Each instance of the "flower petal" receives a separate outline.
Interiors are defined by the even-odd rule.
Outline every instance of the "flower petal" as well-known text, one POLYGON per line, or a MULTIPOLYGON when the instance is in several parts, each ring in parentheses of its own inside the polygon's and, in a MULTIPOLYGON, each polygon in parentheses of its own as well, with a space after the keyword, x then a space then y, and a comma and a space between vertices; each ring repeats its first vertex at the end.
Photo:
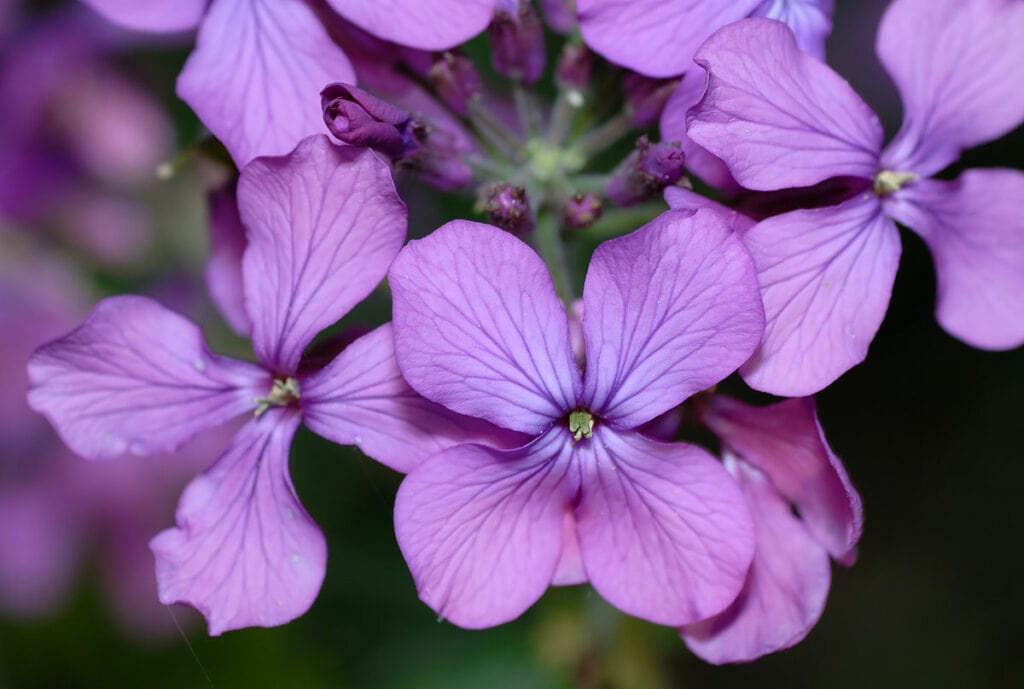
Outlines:
POLYGON ((691 214, 684 211, 668 211, 630 235, 602 243, 593 254, 584 289, 584 329, 587 357, 583 399, 589 409, 619 427, 632 428, 650 420, 699 391, 722 380, 749 358, 763 334, 764 318, 754 267, 748 252, 720 215, 707 209, 691 214))
POLYGON ((436 0, 426 3, 421 0, 327 0, 329 4, 342 16, 375 36, 403 45, 426 50, 443 50, 451 48, 475 36, 487 27, 494 12, 495 0, 436 0))
POLYGON ((797 507, 804 522, 822 547, 843 564, 851 565, 856 557, 856 546, 862 533, 863 515, 861 500, 839 459, 830 448, 818 421, 813 398, 788 399, 768 406, 754 407, 721 395, 715 395, 708 400, 703 419, 731 451, 764 473, 780 493, 797 507))
POLYGON ((653 77, 672 77, 692 68, 692 56, 703 41, 718 28, 745 16, 759 4, 759 0, 688 0, 668 2, 661 0, 576 0, 581 32, 588 46, 612 62, 653 77))
POLYGON ((697 53, 694 60, 710 73, 705 97, 688 114, 688 134, 693 141, 724 161, 735 178, 744 187, 762 191, 811 186, 832 177, 847 176, 874 178, 884 133, 877 117, 844 80, 820 61, 800 52, 792 32, 782 23, 762 18, 751 18, 729 25, 713 35, 697 53))
POLYGON ((819 60, 825 60, 825 42, 832 30, 832 16, 834 9, 834 0, 765 0, 751 15, 765 17, 783 22, 793 31, 798 45, 801 50, 819 60))
POLYGON ((326 544, 322 533, 298 501, 288 473, 288 457, 291 440, 300 422, 299 414, 287 409, 272 409, 243 427, 228 449, 211 468, 191 482, 183 494, 177 512, 178 527, 163 531, 149 543, 157 559, 157 576, 160 601, 165 604, 182 603, 195 607, 208 619, 210 635, 249 626, 276 626, 295 619, 309 608, 321 587, 326 567, 326 544))
POLYGON ((528 439, 518 434, 506 431, 481 420, 456 414, 416 393, 403 378, 394 357, 393 331, 390 322, 352 342, 327 366, 302 380, 304 423, 313 431, 337 443, 357 445, 366 455, 398 471, 406 473, 432 454, 457 444, 474 442, 500 447, 520 445, 528 439))
POLYGON ((570 473, 571 436, 565 428, 554 428, 525 447, 503 451, 479 445, 460 445, 438 453, 410 473, 398 491, 395 507, 395 526, 398 543, 414 577, 421 599, 442 617, 464 628, 482 628, 514 620, 539 598, 551 583, 562 552, 564 514, 577 489, 570 473))
POLYGON ((336 146, 324 135, 304 139, 291 155, 254 161, 241 172, 238 188, 239 208, 249 242, 242 262, 246 303, 253 326, 253 342, 258 357, 267 367, 282 372, 295 373, 304 349, 320 331, 338 320, 378 285, 406 237, 407 210, 394 188, 390 167, 369 149, 336 146))
POLYGON ((744 380, 756 389, 784 396, 802 396, 821 390, 866 357, 868 348, 886 313, 901 251, 899 235, 894 223, 883 214, 878 199, 868 192, 837 206, 795 211, 766 219, 743 235, 757 265, 767 320, 764 338, 757 352, 741 370, 744 380))
POLYGON ((131 29, 150 32, 179 32, 194 29, 199 23, 205 13, 208 0, 147 0, 143 3, 136 0, 83 0, 83 2, 110 21, 131 29))
POLYGON ((895 193, 885 207, 888 213, 923 237, 935 260, 938 288, 937 319, 949 333, 976 347, 997 350, 1015 348, 1024 342, 1024 175, 1016 169, 967 170, 957 181, 920 180, 895 193))
POLYGON ((106 459, 127 453, 141 455, 173 451, 203 429, 213 427, 254 408, 253 397, 266 394, 270 386, 268 373, 254 365, 210 353, 197 326, 146 297, 118 296, 101 301, 82 325, 62 338, 40 348, 29 361, 29 405, 49 419, 65 443, 77 453, 91 459, 106 459))
POLYGON ((831 577, 828 555, 791 511, 789 506, 762 473, 728 456, 726 461, 745 495, 752 512, 757 543, 753 562, 743 590, 735 602, 721 614, 707 620, 683 627, 680 631, 689 648, 702 659, 715 664, 751 661, 763 655, 790 647, 803 639, 820 617, 825 605, 831 577))
POLYGON ((246 234, 238 212, 236 192, 232 184, 211 194, 209 200, 210 256, 205 267, 205 280, 212 299, 229 325, 240 335, 246 336, 251 333, 252 325, 245 307, 242 271, 242 260, 246 245, 246 234))
POLYGON ((484 418, 500 426, 536 435, 575 405, 581 385, 577 367, 571 353, 567 313, 556 295, 550 274, 541 258, 522 241, 489 225, 458 220, 450 222, 423 239, 411 242, 402 250, 388 274, 393 293, 396 355, 403 375, 420 394, 459 413, 484 418))
POLYGON ((319 94, 324 85, 337 81, 355 84, 355 74, 345 54, 332 40, 312 9, 303 0, 214 0, 200 29, 196 47, 178 78, 178 95, 188 103, 211 132, 224 143, 240 168, 256 156, 289 154, 303 137, 322 132, 324 127, 319 94))
POLYGON ((581 442, 576 451, 590 455, 583 458, 581 497, 577 512, 579 538, 585 568, 593 587, 615 606, 628 613, 660 624, 681 625, 704 619, 725 609, 741 590, 754 553, 754 531, 746 501, 735 482, 718 462, 700 447, 683 443, 661 444, 633 432, 618 433, 605 426, 597 426, 592 439, 581 442))
POLYGON ((905 108, 904 125, 883 156, 886 169, 915 172, 923 176, 934 174, 956 160, 961 150, 1002 136, 1024 121, 1024 89, 1020 88, 1024 51, 1024 4, 1011 0, 897 0, 890 5, 880 25, 877 44, 878 56, 895 81, 905 108))
POLYGON ((730 230, 741 235, 756 224, 756 220, 736 209, 725 206, 705 196, 684 187, 667 187, 664 192, 664 199, 671 209, 693 212, 702 209, 708 209, 720 215, 730 230))

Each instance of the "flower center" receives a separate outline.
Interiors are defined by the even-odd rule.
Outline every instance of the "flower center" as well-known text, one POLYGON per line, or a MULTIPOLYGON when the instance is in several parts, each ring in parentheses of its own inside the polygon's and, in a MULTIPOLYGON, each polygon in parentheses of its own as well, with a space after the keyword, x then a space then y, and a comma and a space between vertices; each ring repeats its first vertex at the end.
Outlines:
POLYGON ((287 406, 300 400, 300 386, 297 379, 290 377, 284 378, 275 378, 270 392, 267 396, 253 398, 258 405, 253 414, 258 417, 264 413, 272 406, 287 406))
POLYGON ((882 170, 875 176, 873 189, 875 194, 879 196, 888 196, 900 190, 909 182, 916 180, 919 176, 915 173, 886 170, 882 170))
POLYGON ((578 409, 570 412, 568 420, 568 427, 574 438, 574 442, 581 440, 581 438, 591 438, 592 436, 595 423, 593 416, 589 411, 578 409))

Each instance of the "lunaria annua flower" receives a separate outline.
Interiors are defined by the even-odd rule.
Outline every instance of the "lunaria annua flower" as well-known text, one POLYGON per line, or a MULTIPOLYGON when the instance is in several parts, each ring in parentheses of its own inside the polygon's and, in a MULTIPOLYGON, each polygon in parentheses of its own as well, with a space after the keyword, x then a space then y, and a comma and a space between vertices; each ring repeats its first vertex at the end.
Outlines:
POLYGON ((630 235, 603 243, 594 254, 584 286, 585 372, 573 358, 568 318, 543 261, 520 240, 491 226, 456 220, 404 248, 388 273, 394 296, 395 350, 403 375, 421 395, 450 409, 532 437, 524 446, 504 451, 467 443, 437 453, 413 470, 400 486, 395 507, 395 532, 423 600, 443 617, 465 628, 487 627, 517 618, 551 585, 590 582, 607 600, 628 613, 665 625, 689 624, 723 611, 740 591, 753 555, 754 533, 745 499, 722 465, 697 445, 656 442, 635 429, 728 375, 750 355, 762 334, 763 316, 751 260, 740 242, 712 212, 667 212, 630 235))
POLYGON ((325 574, 326 546, 323 535, 302 506, 292 487, 287 465, 290 442, 300 423, 334 442, 357 445, 370 456, 403 472, 423 457, 453 443, 481 438, 470 430, 476 426, 419 397, 403 382, 393 356, 391 326, 385 325, 355 340, 322 369, 309 371, 302 353, 319 331, 335 322, 377 285, 406 237, 406 209, 395 191, 388 165, 368 149, 335 146, 324 136, 306 138, 290 156, 255 160, 242 171, 238 187, 239 210, 249 239, 242 266, 244 298, 258 365, 211 354, 195 324, 142 296, 120 296, 103 300, 77 330, 37 351, 29 365, 31 406, 48 417, 68 447, 87 458, 101 460, 127 453, 141 455, 172 451, 202 430, 255 411, 217 462, 187 487, 178 506, 177 525, 153 539, 161 602, 192 604, 208 618, 211 634, 246 626, 278 625, 299 616, 312 604, 325 574))
POLYGON ((760 191, 812 186, 833 178, 857 178, 863 190, 837 205, 785 213, 761 222, 743 236, 758 266, 767 319, 764 343, 740 372, 753 387, 780 395, 802 395, 820 390, 863 359, 887 309, 901 250, 895 219, 921 235, 934 256, 938 282, 937 318, 947 331, 971 345, 989 349, 1013 348, 1024 342, 1024 174, 1010 169, 969 170, 953 182, 928 178, 957 160, 962 150, 1005 134, 1024 120, 1024 92, 1018 87, 1024 58, 1024 3, 1017 0, 898 0, 888 9, 879 31, 878 52, 901 93, 906 111, 902 129, 883 150, 883 132, 877 117, 841 77, 820 62, 800 52, 791 31, 780 22, 751 18, 719 30, 695 56, 709 74, 706 94, 689 115, 689 137, 723 161, 741 186, 760 191))

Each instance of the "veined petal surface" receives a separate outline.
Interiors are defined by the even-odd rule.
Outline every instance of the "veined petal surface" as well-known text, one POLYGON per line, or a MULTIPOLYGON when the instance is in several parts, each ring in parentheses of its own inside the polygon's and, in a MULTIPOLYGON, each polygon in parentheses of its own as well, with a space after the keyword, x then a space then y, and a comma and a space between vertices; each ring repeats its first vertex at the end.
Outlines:
POLYGON ((823 62, 825 58, 825 42, 832 30, 832 17, 834 9, 834 0, 765 0, 754 11, 752 15, 778 20, 790 27, 796 38, 797 44, 802 51, 823 62))
POLYGON ((342 16, 375 36, 403 45, 424 50, 443 50, 451 48, 475 36, 486 28, 490 22, 495 8, 495 0, 433 0, 427 3, 420 0, 327 0, 329 4, 342 16))
POLYGON ((245 304, 242 270, 242 261, 246 245, 246 233, 238 212, 236 190, 230 186, 213 192, 209 199, 209 221, 210 255, 205 268, 205 281, 211 297, 226 321, 236 333, 247 337, 251 332, 252 326, 245 304))

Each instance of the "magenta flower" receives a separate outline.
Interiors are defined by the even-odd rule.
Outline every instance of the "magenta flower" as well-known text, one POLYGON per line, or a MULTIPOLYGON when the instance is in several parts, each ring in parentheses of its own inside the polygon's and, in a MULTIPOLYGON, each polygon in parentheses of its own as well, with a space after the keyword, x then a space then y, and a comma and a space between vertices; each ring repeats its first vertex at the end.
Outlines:
POLYGON ((195 325, 151 300, 131 295, 102 300, 78 330, 40 349, 30 362, 30 406, 46 415, 70 448, 89 459, 104 459, 127 453, 141 455, 171 451, 202 430, 255 410, 219 460, 185 489, 177 513, 178 527, 163 532, 153 540, 161 602, 187 602, 208 618, 211 634, 251 625, 272 626, 302 615, 315 598, 325 573, 326 547, 322 533, 303 508, 292 487, 287 468, 289 444, 300 423, 334 442, 357 445, 368 455, 399 471, 409 470, 420 458, 454 443, 481 438, 468 425, 413 393, 402 379, 392 354, 391 325, 383 326, 354 341, 322 369, 309 371, 301 355, 319 331, 335 322, 377 285, 406 237, 406 211, 393 186, 389 166, 368 149, 335 146, 324 136, 306 138, 290 156, 255 160, 242 171, 238 187, 239 207, 248 238, 242 269, 245 305, 259 365, 211 354, 195 325))
MULTIPOLYGON (((198 28, 197 45, 178 79, 178 92, 215 136, 223 142, 239 166, 260 155, 282 155, 292 150, 301 138, 321 132, 322 124, 318 94, 325 84, 338 81, 355 84, 356 74, 345 51, 333 39, 314 7, 302 0, 154 0, 82 0, 113 21, 143 31, 172 32, 198 28)), ((422 50, 445 50, 481 32, 491 20, 496 0, 442 0, 426 3, 409 0, 327 0, 327 4, 345 19, 377 37, 422 50)))
POLYGON ((1024 2, 996 0, 898 0, 888 9, 879 31, 878 52, 901 92, 906 110, 903 128, 883 150, 883 132, 876 116, 837 73, 799 51, 792 33, 782 23, 752 18, 718 31, 700 50, 696 59, 709 72, 708 91, 689 116, 689 137, 725 162, 740 185, 762 191, 811 186, 833 178, 858 178, 864 191, 837 205, 790 212, 764 220, 744 235, 758 268, 767 317, 765 340, 741 372, 750 386, 776 394, 801 395, 820 390, 863 359, 887 309, 901 250, 895 219, 923 237, 935 260, 938 283, 937 318, 947 331, 969 344, 986 349, 1013 348, 1024 341, 1024 175, 1011 169, 969 170, 954 182, 928 179, 957 159, 961 150, 1007 133, 1024 119, 1024 92, 1018 87, 1024 63, 1024 2))
POLYGON ((497 625, 519 616, 551 585, 590 582, 604 597, 626 612, 669 626, 705 619, 730 605, 742 586, 753 552, 753 528, 742 495, 719 463, 699 447, 684 443, 658 443, 635 429, 732 372, 753 351, 762 329, 762 310, 750 259, 740 241, 712 214, 669 211, 632 234, 603 243, 594 254, 584 288, 585 373, 574 360, 568 319, 543 261, 520 240, 491 226, 456 220, 404 248, 388 273, 394 296, 395 352, 404 376, 418 393, 453 410, 532 437, 530 443, 505 451, 467 443, 437 453, 413 470, 400 487, 395 506, 396 535, 423 600, 443 617, 468 629, 497 625))
POLYGON ((726 466, 742 489, 753 517, 755 536, 754 558, 742 592, 728 609, 713 617, 682 628, 681 633, 688 646, 698 655, 712 663, 743 662, 795 645, 805 637, 823 612, 830 583, 829 555, 848 567, 854 562, 863 522, 861 501, 844 468, 825 440, 811 398, 791 399, 764 407, 755 407, 715 394, 702 406, 704 422, 721 438, 726 466))

